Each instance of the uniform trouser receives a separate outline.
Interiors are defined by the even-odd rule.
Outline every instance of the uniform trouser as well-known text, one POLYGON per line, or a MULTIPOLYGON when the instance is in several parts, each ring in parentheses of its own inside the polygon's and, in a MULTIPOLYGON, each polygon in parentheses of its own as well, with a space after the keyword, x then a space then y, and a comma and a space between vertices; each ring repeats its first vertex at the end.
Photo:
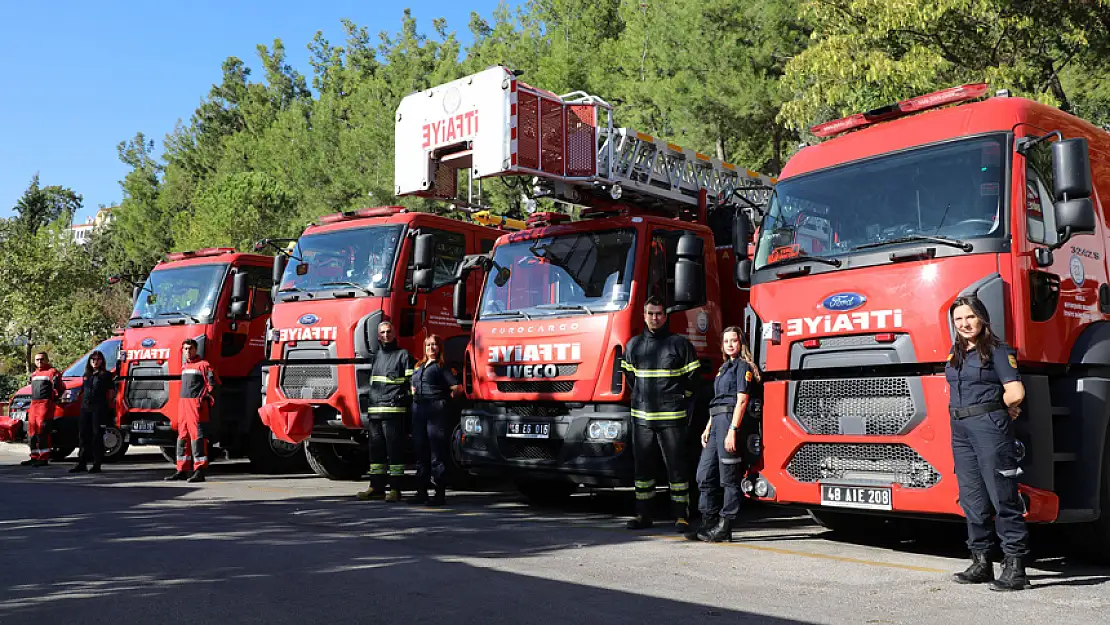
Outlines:
POLYGON ((208 419, 208 404, 201 399, 183 398, 179 402, 178 435, 176 453, 178 472, 203 469, 208 466, 208 440, 205 432, 208 419))
POLYGON ((85 464, 90 460, 96 465, 100 465, 103 459, 104 451, 104 428, 103 424, 106 416, 103 410, 82 409, 79 418, 79 443, 80 447, 79 464, 85 464))
POLYGON ((51 449, 51 436, 53 425, 54 402, 45 400, 32 400, 27 420, 29 452, 31 460, 49 460, 51 449))
POLYGON ((993 533, 990 524, 992 513, 994 517, 994 528, 1000 539, 1003 552, 1008 556, 1025 556, 1028 552, 1028 531, 1023 517, 1024 507, 1018 492, 1018 477, 1019 473, 1012 420, 1004 410, 952 421, 952 441, 956 476, 959 488, 959 500, 967 520, 969 549, 974 552, 987 552, 993 544, 993 533))
POLYGON ((400 417, 367 419, 367 426, 369 438, 370 478, 371 487, 377 490, 384 490, 387 482, 387 466, 389 486, 394 489, 399 489, 401 479, 404 474, 404 465, 402 457, 402 421, 400 417))
POLYGON ((413 444, 417 462, 417 475, 420 488, 426 490, 433 481, 437 487, 443 487, 445 482, 446 466, 445 461, 448 453, 447 440, 447 429, 449 406, 447 400, 437 400, 427 401, 421 400, 414 402, 412 410, 412 430, 413 444))
MULTIPOLYGON (((702 450, 696 477, 699 488, 699 510, 704 517, 718 516, 729 519, 736 519, 742 504, 741 482, 744 474, 744 465, 742 455, 743 440, 737 440, 737 453, 731 454, 725 450, 724 444, 732 419, 731 413, 712 416, 708 443, 702 450)), ((737 438, 741 439, 738 431, 737 438)))
POLYGON ((637 512, 644 517, 651 517, 651 501, 654 495, 657 466, 657 453, 661 450, 668 477, 672 515, 679 519, 687 516, 688 500, 688 484, 685 477, 685 460, 683 451, 686 427, 685 419, 670 420, 646 425, 633 418, 632 436, 633 440, 634 470, 637 512))

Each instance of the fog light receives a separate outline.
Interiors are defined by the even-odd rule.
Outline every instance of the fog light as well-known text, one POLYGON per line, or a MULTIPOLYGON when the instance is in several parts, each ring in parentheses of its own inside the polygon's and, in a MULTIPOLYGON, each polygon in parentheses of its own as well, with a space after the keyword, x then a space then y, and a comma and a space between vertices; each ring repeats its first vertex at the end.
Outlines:
POLYGON ((587 438, 598 440, 614 440, 618 438, 621 432, 621 422, 617 421, 603 420, 593 420, 589 422, 587 429, 587 438))
POLYGON ((766 480, 762 478, 758 478, 755 484, 754 491, 757 497, 763 498, 767 496, 770 491, 770 485, 766 480))
POLYGON ((482 426, 479 418, 471 416, 463 418, 463 431, 468 434, 480 434, 482 431, 482 426))
POLYGON ((754 485, 751 479, 746 477, 742 480, 741 485, 741 490, 744 494, 748 495, 752 494, 754 489, 754 485))

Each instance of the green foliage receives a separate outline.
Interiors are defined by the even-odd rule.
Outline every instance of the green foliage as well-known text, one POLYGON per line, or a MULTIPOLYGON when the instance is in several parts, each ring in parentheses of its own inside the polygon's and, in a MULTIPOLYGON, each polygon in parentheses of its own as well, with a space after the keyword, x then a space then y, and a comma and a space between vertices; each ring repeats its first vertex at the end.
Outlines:
POLYGON ((176 213, 173 220, 174 244, 177 250, 191 250, 206 247, 233 247, 243 251, 251 250, 255 241, 268 236, 295 236, 295 232, 274 230, 275 225, 290 225, 295 212, 295 201, 284 184, 262 172, 244 172, 223 175, 205 183, 194 197, 193 211, 176 213))
POLYGON ((14 209, 17 215, 16 222, 34 235, 41 227, 53 222, 60 221, 68 225, 72 220, 73 215, 82 207, 82 196, 69 189, 56 185, 41 187, 38 173, 36 173, 24 194, 17 202, 14 209))
MULTIPOLYGON (((989 0, 806 0, 805 13, 814 27, 812 44, 789 63, 784 83, 790 97, 781 117, 788 126, 799 131, 811 124, 953 85, 981 81, 1068 109, 1084 109, 1086 102, 1075 102, 1065 87, 1064 73, 1076 72, 1091 79, 1101 75, 1090 71, 1103 62, 1110 47, 1110 0, 1080 2, 989 0)), ((1084 89, 1076 89, 1073 96, 1083 98, 1084 89)))

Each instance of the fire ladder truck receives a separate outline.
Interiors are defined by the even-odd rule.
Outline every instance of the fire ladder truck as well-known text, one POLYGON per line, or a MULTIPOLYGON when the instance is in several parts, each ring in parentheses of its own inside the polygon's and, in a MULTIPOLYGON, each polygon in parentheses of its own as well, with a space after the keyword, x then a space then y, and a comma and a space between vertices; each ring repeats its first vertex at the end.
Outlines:
MULTIPOLYGON (((707 381, 720 363, 720 335, 725 326, 740 323, 748 299, 732 278, 737 248, 746 256, 749 240, 739 240, 738 216, 746 220, 767 201, 775 179, 630 129, 613 127, 613 107, 599 97, 580 92, 559 95, 524 84, 512 69, 499 66, 404 98, 396 112, 396 163, 424 165, 396 169, 395 193, 450 200, 456 196, 460 169, 476 179, 511 176, 531 176, 535 194, 578 206, 578 221, 563 213, 541 212, 529 216, 524 230, 500 236, 491 252, 466 257, 456 284, 454 314, 461 324, 474 326, 464 363, 463 384, 471 404, 462 411, 461 434, 453 440, 458 459, 474 473, 511 474, 529 498, 546 500, 571 494, 578 485, 615 486, 632 483, 631 416, 620 366, 624 345, 643 329, 642 306, 649 295, 665 299, 671 331, 688 337, 697 349, 707 381), (466 272, 476 268, 488 270, 477 311, 466 310, 466 272)), ((704 409, 712 392, 708 382, 693 401, 704 409)), ((689 428, 702 428, 707 410, 695 409, 689 428)))

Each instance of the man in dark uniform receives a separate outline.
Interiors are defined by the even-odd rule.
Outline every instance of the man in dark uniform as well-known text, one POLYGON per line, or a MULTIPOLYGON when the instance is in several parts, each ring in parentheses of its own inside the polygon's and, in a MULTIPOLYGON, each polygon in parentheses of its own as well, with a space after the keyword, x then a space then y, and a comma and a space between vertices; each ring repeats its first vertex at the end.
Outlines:
POLYGON ((700 364, 693 346, 686 338, 672 333, 667 329, 667 316, 662 301, 651 296, 644 304, 645 331, 640 335, 632 338, 626 347, 622 366, 631 391, 632 434, 637 515, 626 524, 629 529, 644 529, 652 526, 651 501, 654 495, 657 466, 656 446, 661 449, 668 476, 672 513, 676 519, 675 528, 680 532, 687 532, 688 484, 685 475, 684 442, 688 399, 697 383, 700 364))
POLYGON ((959 500, 967 521, 969 550, 972 554, 972 566, 955 576, 957 583, 991 583, 994 590, 1020 590, 1028 586, 1023 560, 1028 554, 1028 533, 1024 518, 1024 505, 1018 493, 1018 478, 1022 472, 1018 465, 1013 420, 1018 415, 1024 395, 1014 350, 992 336, 986 308, 976 298, 960 297, 952 307, 952 318, 958 337, 944 370, 950 391, 950 408, 954 465, 959 491, 959 500), (996 581, 988 554, 993 544, 992 513, 994 530, 999 536, 1005 560, 1002 575, 996 581))
POLYGON ((390 321, 382 321, 378 327, 379 349, 375 355, 372 367, 368 409, 365 421, 369 436, 370 466, 370 487, 365 491, 359 492, 357 496, 361 500, 384 498, 388 502, 401 501, 400 482, 404 474, 402 427, 410 402, 410 381, 415 363, 409 352, 397 345, 393 325, 390 321), (388 462, 389 492, 385 491, 388 462))
POLYGON ((205 482, 205 472, 208 465, 208 443, 205 431, 209 416, 209 408, 214 403, 213 390, 219 380, 210 364, 199 357, 197 341, 187 338, 182 345, 185 362, 183 363, 179 404, 176 472, 164 480, 171 481, 186 479, 190 483, 205 482), (192 470, 192 476, 187 475, 192 470))
POLYGON ((61 374, 52 366, 46 353, 40 352, 34 356, 35 369, 31 377, 31 403, 27 419, 29 451, 30 459, 22 462, 23 466, 48 466, 51 450, 51 432, 57 400, 64 393, 65 389, 61 374))

